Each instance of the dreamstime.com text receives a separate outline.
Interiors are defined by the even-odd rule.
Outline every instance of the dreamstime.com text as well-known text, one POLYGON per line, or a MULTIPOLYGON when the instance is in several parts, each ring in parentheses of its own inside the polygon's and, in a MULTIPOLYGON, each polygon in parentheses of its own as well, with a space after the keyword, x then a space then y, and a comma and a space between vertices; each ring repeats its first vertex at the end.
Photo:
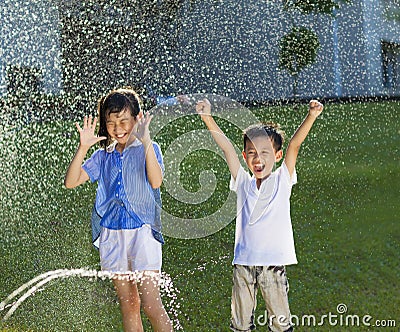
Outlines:
MULTIPOLYGON (((376 319, 367 314, 362 316, 354 314, 347 314, 348 309, 346 304, 341 303, 336 306, 336 313, 328 312, 327 314, 323 314, 319 316, 313 315, 303 315, 301 316, 291 315, 289 322, 293 326, 313 327, 320 326, 344 326, 349 327, 362 326, 386 328, 392 328, 396 327, 396 320, 392 319, 376 319)), ((282 326, 287 325, 287 318, 283 316, 273 316, 275 315, 268 316, 266 311, 263 315, 258 315, 256 323, 260 326, 272 325, 275 320, 282 326)))

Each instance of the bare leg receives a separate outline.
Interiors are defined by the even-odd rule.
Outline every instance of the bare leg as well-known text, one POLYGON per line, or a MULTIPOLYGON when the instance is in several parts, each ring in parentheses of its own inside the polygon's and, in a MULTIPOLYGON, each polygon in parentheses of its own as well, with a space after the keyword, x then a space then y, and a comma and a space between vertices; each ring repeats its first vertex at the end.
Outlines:
POLYGON ((128 280, 122 280, 114 279, 113 281, 117 294, 120 304, 124 330, 126 332, 143 332, 143 328, 140 313, 140 299, 136 283, 128 280))
MULTIPOLYGON (((142 280, 138 283, 138 287, 142 305, 142 307, 151 324, 153 328, 154 332, 169 332, 173 331, 173 326, 171 321, 162 303, 158 283, 158 278, 160 277, 150 276, 145 274, 142 280)), ((157 272, 156 270, 151 272, 157 272)))

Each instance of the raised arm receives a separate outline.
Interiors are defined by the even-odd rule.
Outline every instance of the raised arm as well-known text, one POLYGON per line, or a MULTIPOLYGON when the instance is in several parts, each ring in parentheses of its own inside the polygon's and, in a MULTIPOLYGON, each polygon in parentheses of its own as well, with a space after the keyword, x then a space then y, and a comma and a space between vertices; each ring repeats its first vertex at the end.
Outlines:
POLYGON ((302 144, 312 127, 312 126, 316 119, 321 113, 323 109, 323 105, 319 102, 315 100, 311 100, 309 104, 309 110, 308 114, 291 139, 288 146, 284 160, 289 172, 290 176, 293 174, 301 144, 302 144))
POLYGON ((163 176, 162 171, 157 159, 152 141, 150 136, 149 127, 150 121, 151 123, 152 116, 147 112, 145 116, 141 113, 138 117, 136 125, 133 129, 132 134, 133 135, 142 142, 145 150, 146 168, 147 177, 149 182, 153 189, 159 188, 162 184, 163 176))
POLYGON ((91 146, 104 139, 107 137, 99 137, 95 136, 94 132, 96 127, 97 122, 97 118, 94 119, 92 124, 92 118, 90 115, 88 119, 85 115, 82 129, 78 123, 75 124, 79 132, 80 136, 80 143, 76 152, 67 170, 64 180, 64 184, 66 188, 74 188, 87 181, 89 177, 82 167, 83 162, 86 155, 91 146))
POLYGON ((207 98, 198 102, 196 106, 196 111, 201 117, 203 121, 206 125, 216 143, 222 150, 224 154, 231 174, 235 180, 240 166, 240 162, 237 154, 234 147, 230 141, 219 127, 211 115, 211 105, 207 98))

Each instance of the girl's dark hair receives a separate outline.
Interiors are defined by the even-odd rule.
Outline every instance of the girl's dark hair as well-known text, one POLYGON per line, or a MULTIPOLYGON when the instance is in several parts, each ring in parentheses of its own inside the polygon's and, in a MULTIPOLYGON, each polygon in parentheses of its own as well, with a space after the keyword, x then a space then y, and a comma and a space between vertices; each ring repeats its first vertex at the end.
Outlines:
POLYGON ((107 131, 107 124, 106 126, 107 117, 112 113, 119 113, 125 110, 129 110, 131 115, 135 118, 140 113, 141 109, 141 100, 138 94, 131 88, 127 87, 128 88, 121 88, 113 90, 106 95, 100 98, 98 102, 98 107, 99 125, 98 136, 104 136, 108 139, 100 141, 100 147, 105 148, 111 144, 111 138, 107 131))
POLYGON ((251 126, 244 130, 243 137, 243 145, 245 151, 247 141, 252 140, 253 138, 267 135, 271 139, 273 144, 273 148, 277 151, 281 150, 283 146, 285 137, 285 133, 281 128, 279 124, 272 122, 268 122, 266 123, 262 123, 251 126))

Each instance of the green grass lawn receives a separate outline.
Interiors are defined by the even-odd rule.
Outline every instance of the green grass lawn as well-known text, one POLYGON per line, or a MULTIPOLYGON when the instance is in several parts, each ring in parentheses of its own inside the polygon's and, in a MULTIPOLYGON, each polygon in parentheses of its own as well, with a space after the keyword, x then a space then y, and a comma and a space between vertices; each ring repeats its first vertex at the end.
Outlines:
MULTIPOLYGON (((302 147, 297 167, 298 181, 292 192, 292 219, 299 264, 287 268, 290 286, 290 302, 292 314, 300 318, 313 315, 316 319, 315 326, 298 326, 296 331, 376 331, 376 320, 396 320, 396 327, 379 328, 379 331, 398 331, 400 324, 400 265, 399 189, 400 103, 396 102, 328 104, 302 147), (360 326, 345 326, 346 316, 360 316, 360 326), (340 304, 347 305, 347 312, 339 316, 336 308, 340 304), (338 315, 327 319, 321 327, 317 325, 324 315, 338 315), (361 319, 367 315, 373 317, 367 321, 372 326, 363 326, 361 319)), ((99 269, 98 254, 91 246, 89 218, 96 187, 88 183, 74 190, 67 190, 62 187, 63 176, 79 140, 73 125, 70 121, 42 124, 31 124, 18 130, 1 129, 4 134, 0 140, 0 300, 4 299, 18 287, 46 271, 78 268, 99 269)), ((187 240, 167 237, 163 252, 163 270, 172 278, 173 289, 163 293, 164 302, 184 331, 228 331, 234 235, 234 221, 226 227, 208 237, 187 240)), ((7 321, 0 323, 1 331, 122 331, 119 307, 110 281, 75 277, 54 280, 25 301, 7 321)), ((175 215, 193 218, 207 216, 216 211, 228 195, 229 171, 220 157, 203 149, 187 157, 181 164, 180 181, 186 190, 194 192, 199 189, 198 174, 205 169, 213 171, 218 182, 213 195, 205 202, 192 206, 178 202, 162 187, 164 208, 175 215)), ((281 123, 290 137, 305 115, 306 105, 294 110, 289 107, 274 107, 254 109, 254 114, 261 120, 273 120, 281 123)), ((198 117, 179 119, 156 136, 164 152, 173 140, 184 132, 204 128, 198 117)), ((229 136, 239 147, 241 143, 240 131, 220 119, 229 136)), ((255 316, 263 324, 264 306, 260 295, 255 316)), ((266 326, 260 325, 257 330, 266 331, 266 326)), ((145 320, 146 331, 152 330, 145 320)))

